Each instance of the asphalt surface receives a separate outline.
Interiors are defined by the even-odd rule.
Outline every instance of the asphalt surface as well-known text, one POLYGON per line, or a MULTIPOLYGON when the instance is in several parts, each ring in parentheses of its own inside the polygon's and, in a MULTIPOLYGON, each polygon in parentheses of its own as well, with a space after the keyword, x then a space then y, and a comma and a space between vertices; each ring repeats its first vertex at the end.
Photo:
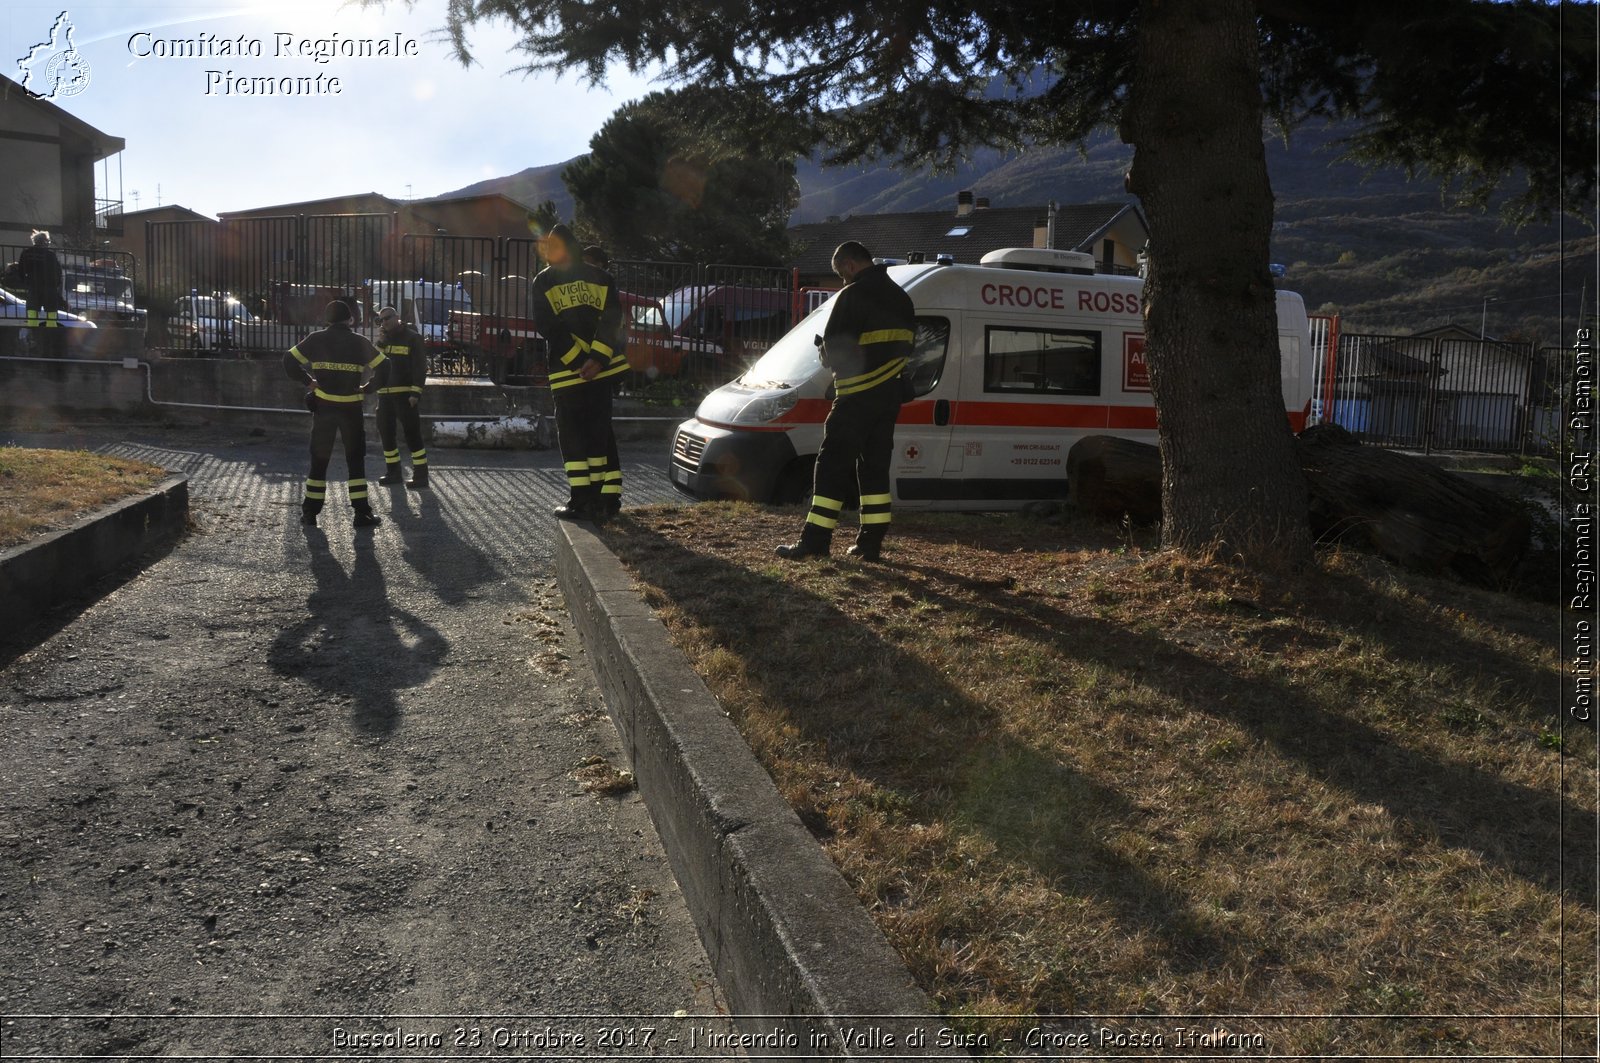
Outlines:
MULTIPOLYGON (((397 1054, 407 1036, 419 1055, 490 1051, 543 1059, 677 1054, 687 1023, 720 1028, 721 997, 639 794, 594 791, 627 765, 554 580, 551 508, 566 496, 556 452, 431 451, 432 491, 372 487, 382 527, 353 530, 336 455, 320 529, 297 523, 306 444, 301 431, 127 428, 4 437, 22 445, 96 448, 189 473, 194 530, 181 544, 93 602, 70 607, 0 655, 0 721, 7 749, 0 767, 0 1054, 397 1054)), ((625 447, 625 497, 630 504, 676 498, 665 478, 665 444, 625 447)))

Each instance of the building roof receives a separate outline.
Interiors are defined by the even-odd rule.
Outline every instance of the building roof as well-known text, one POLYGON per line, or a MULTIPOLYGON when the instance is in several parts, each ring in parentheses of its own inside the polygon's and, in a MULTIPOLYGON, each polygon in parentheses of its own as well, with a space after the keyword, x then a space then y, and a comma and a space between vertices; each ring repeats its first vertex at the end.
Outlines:
MULTIPOLYGON (((877 257, 902 258, 919 251, 929 260, 946 253, 959 263, 977 264, 983 255, 999 247, 1034 247, 1034 229, 1045 226, 1049 208, 1043 205, 1026 207, 978 208, 962 216, 948 210, 864 215, 791 227, 788 232, 796 251, 790 263, 804 274, 830 273, 832 251, 845 240, 859 240, 877 257)), ((1094 242, 1124 214, 1131 212, 1144 224, 1136 204, 1124 202, 1072 205, 1057 207, 1054 245, 1055 249, 1092 251, 1094 242)))
POLYGON ((120 215, 124 220, 131 219, 141 220, 157 214, 174 214, 185 220, 213 220, 208 216, 177 204, 167 204, 153 207, 130 211, 123 211, 120 215))
MULTIPOLYGON (((285 216, 290 215, 323 213, 319 208, 362 201, 372 209, 367 213, 390 213, 400 209, 406 204, 374 192, 366 192, 270 206, 218 212, 218 218, 285 216)), ((336 211, 343 214, 348 211, 336 211)))
POLYGON ((123 150, 127 146, 124 138, 108 135, 46 99, 35 97, 19 83, 0 74, 0 104, 7 106, 18 104, 41 111, 62 128, 63 132, 87 147, 93 159, 98 161, 123 150))

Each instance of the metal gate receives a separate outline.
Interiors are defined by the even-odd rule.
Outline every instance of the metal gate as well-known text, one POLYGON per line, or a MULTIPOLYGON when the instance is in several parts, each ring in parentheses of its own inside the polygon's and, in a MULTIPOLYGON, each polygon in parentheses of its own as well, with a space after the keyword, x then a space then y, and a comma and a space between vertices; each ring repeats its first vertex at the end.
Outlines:
POLYGON ((1548 357, 1528 343, 1421 336, 1362 334, 1339 331, 1337 318, 1313 321, 1317 389, 1312 408, 1318 420, 1339 424, 1371 444, 1412 449, 1532 453, 1546 453, 1545 439, 1559 390, 1548 357))

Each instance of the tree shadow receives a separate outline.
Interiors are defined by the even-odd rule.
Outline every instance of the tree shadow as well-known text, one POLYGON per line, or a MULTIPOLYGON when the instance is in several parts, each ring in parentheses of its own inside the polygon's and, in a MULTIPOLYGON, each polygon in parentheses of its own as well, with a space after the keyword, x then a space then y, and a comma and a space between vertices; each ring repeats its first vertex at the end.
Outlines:
POLYGON ((687 548, 626 519, 607 531, 631 540, 630 564, 718 643, 749 663, 741 674, 758 698, 785 706, 787 721, 804 741, 825 750, 830 762, 890 792, 916 822, 943 818, 987 840, 1001 857, 1034 869, 1069 894, 1094 898, 1108 905, 1131 932, 1148 932, 1160 940, 1174 969, 1188 972, 1223 962, 1238 946, 1214 934, 1184 895, 1102 842, 1103 826, 1139 815, 1127 797, 1051 754, 1005 733, 998 711, 970 699, 962 690, 876 631, 796 585, 687 548), (805 657, 786 633, 795 624, 832 633, 825 654, 805 657), (874 685, 892 677, 898 688, 897 711, 874 706, 874 685), (731 611, 719 605, 719 594, 761 602, 760 608, 731 611), (1018 806, 1037 810, 1025 824, 1014 819, 1018 806))
MULTIPOLYGON (((1402 746, 1378 728, 1318 703, 1301 688, 1257 674, 1242 674, 1156 634, 1074 614, 1032 598, 1011 594, 984 601, 938 590, 939 583, 954 589, 973 589, 973 579, 929 566, 901 565, 899 571, 924 575, 916 594, 942 607, 976 613, 976 620, 1026 637, 1043 651, 1064 660, 1075 660, 1150 688, 1193 711, 1239 725, 1303 768, 1307 774, 1366 803, 1378 804, 1423 836, 1471 853, 1544 889, 1567 889, 1576 903, 1595 908, 1597 816, 1555 794, 1513 782, 1467 763, 1402 746)), ((1536 689, 1549 683, 1533 666, 1475 642, 1473 651, 1487 673, 1507 675, 1536 689)), ((1411 660, 1435 669, 1458 669, 1459 663, 1422 639, 1383 641, 1391 660, 1411 660)), ((1400 613, 1395 628, 1417 630, 1438 622, 1422 604, 1391 599, 1389 606, 1400 613)), ((863 568, 868 578, 899 585, 894 569, 863 568)), ((1356 594, 1366 585, 1347 575, 1345 593, 1356 594)))
POLYGON ((351 705, 351 722, 357 731, 377 738, 396 732, 402 720, 397 692, 423 684, 449 653, 449 641, 422 619, 390 602, 372 531, 357 531, 353 542, 354 565, 348 573, 331 551, 326 535, 316 526, 302 526, 315 586, 306 599, 306 619, 280 631, 268 653, 268 664, 281 675, 307 682, 327 696, 351 705))

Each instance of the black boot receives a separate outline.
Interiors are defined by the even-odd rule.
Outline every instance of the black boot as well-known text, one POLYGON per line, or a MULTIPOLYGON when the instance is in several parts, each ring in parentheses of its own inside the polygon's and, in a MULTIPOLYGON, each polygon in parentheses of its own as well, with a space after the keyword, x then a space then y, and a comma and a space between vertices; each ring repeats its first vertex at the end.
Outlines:
POLYGON ((304 525, 316 525, 318 516, 320 512, 320 505, 315 507, 303 504, 300 522, 304 525))
POLYGON ((368 507, 355 509, 352 525, 356 528, 376 527, 381 523, 381 519, 368 507))
POLYGON ((391 486, 399 485, 404 482, 399 462, 387 463, 385 473, 377 482, 381 485, 391 486))
POLYGON ((829 556, 831 547, 831 532, 808 522, 803 529, 799 540, 793 544, 776 546, 775 552, 778 557, 790 560, 800 560, 808 557, 819 556, 824 557, 829 556))
POLYGON ((413 466, 413 473, 412 478, 408 486, 413 489, 427 489, 429 485, 428 480, 428 466, 425 464, 418 466, 413 466))
POLYGON ((880 560, 881 549, 886 529, 881 525, 871 525, 861 528, 855 542, 847 551, 847 555, 867 561, 875 562, 880 560))

